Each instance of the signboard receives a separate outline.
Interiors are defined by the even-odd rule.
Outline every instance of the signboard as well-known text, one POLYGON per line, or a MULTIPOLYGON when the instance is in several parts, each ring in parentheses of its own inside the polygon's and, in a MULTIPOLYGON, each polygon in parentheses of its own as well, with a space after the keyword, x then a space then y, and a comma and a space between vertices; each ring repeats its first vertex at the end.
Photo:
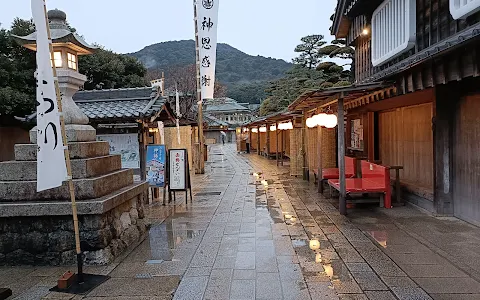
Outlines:
POLYGON ((169 152, 169 187, 171 191, 180 190, 187 190, 188 186, 187 185, 188 159, 186 149, 170 149, 169 152))
POLYGON ((97 140, 101 141, 105 141, 109 142, 110 148, 110 154, 117 154, 121 155, 122 168, 136 169, 140 169, 140 160, 139 149, 138 134, 112 134, 110 135, 98 135, 97 140))
POLYGON ((214 89, 217 48, 217 31, 219 0, 197 0, 196 2, 197 22, 196 27, 198 30, 198 42, 197 46, 199 50, 199 60, 198 62, 200 70, 200 79, 202 99, 213 99, 214 95, 214 89))
POLYGON ((147 145, 146 166, 146 171, 147 173, 146 178, 150 186, 155 187, 165 187, 165 177, 166 171, 165 173, 166 161, 166 150, 165 145, 147 145))

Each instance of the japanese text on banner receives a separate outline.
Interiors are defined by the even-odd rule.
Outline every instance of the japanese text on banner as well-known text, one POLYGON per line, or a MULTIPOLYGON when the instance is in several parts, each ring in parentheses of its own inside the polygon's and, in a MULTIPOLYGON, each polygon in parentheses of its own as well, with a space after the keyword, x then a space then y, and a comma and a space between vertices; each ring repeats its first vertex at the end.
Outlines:
POLYGON ((63 181, 67 179, 67 173, 63 143, 61 131, 59 114, 52 67, 50 47, 51 41, 48 37, 44 0, 32 0, 31 3, 33 18, 35 24, 37 37, 37 51, 36 55, 37 67, 36 77, 37 87, 36 95, 37 105, 37 180, 37 191, 41 191, 61 186, 63 181))
POLYGON ((199 57, 200 79, 201 93, 203 99, 213 99, 214 93, 215 75, 216 59, 218 14, 219 0, 196 0, 197 20, 198 37, 199 57))

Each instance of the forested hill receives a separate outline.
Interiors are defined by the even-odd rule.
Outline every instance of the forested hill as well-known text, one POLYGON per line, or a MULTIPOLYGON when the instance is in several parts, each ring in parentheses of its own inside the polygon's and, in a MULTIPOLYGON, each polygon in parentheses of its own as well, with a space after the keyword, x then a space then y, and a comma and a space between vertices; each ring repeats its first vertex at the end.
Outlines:
MULTIPOLYGON (((216 73, 218 81, 233 89, 240 85, 258 82, 264 82, 273 80, 282 77, 286 71, 290 69, 292 65, 284 60, 249 55, 227 44, 219 43, 217 49, 217 68, 216 73)), ((149 69, 166 69, 173 66, 183 66, 195 63, 195 44, 193 40, 185 40, 181 41, 172 41, 160 43, 148 46, 137 52, 129 54, 139 59, 149 69)))

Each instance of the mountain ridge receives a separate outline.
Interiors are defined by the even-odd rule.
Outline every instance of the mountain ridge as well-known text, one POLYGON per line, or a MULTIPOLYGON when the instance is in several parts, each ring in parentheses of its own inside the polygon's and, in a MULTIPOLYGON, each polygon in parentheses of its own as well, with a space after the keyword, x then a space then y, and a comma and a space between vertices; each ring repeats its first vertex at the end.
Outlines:
MULTIPOLYGON (((217 44, 217 56, 216 77, 218 81, 224 84, 229 88, 235 88, 241 85, 257 83, 265 83, 282 77, 293 65, 285 60, 261 56, 259 55, 255 56, 247 54, 236 48, 224 43, 217 44)), ((161 70, 169 67, 190 65, 195 63, 195 42, 192 40, 182 40, 178 41, 169 41, 153 44, 145 47, 136 52, 126 54, 135 57, 141 61, 148 69, 157 69, 161 70)))

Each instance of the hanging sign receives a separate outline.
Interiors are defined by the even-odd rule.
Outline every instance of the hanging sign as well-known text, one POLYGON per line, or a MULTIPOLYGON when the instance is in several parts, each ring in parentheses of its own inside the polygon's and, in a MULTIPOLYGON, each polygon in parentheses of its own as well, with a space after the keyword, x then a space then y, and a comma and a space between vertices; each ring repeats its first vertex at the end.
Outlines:
POLYGON ((198 62, 200 70, 200 82, 202 99, 213 99, 214 91, 217 41, 217 30, 218 16, 219 0, 197 0, 196 3, 197 19, 198 41, 197 45, 199 49, 199 60, 198 62))
POLYGON ((31 0, 33 18, 36 29, 36 41, 37 47, 36 58, 37 66, 36 77, 37 87, 36 91, 37 109, 37 192, 61 186, 63 182, 67 179, 67 171, 65 161, 65 155, 60 122, 60 118, 54 81, 50 49, 51 45, 51 41, 48 36, 47 27, 47 18, 45 14, 45 5, 44 0, 31 0))
POLYGON ((180 190, 187 190, 187 178, 188 166, 187 149, 170 149, 169 152, 169 187, 171 191, 180 190))
POLYGON ((166 154, 166 150, 165 145, 147 145, 146 171, 147 173, 146 178, 150 186, 155 187, 165 187, 165 180, 166 154))

